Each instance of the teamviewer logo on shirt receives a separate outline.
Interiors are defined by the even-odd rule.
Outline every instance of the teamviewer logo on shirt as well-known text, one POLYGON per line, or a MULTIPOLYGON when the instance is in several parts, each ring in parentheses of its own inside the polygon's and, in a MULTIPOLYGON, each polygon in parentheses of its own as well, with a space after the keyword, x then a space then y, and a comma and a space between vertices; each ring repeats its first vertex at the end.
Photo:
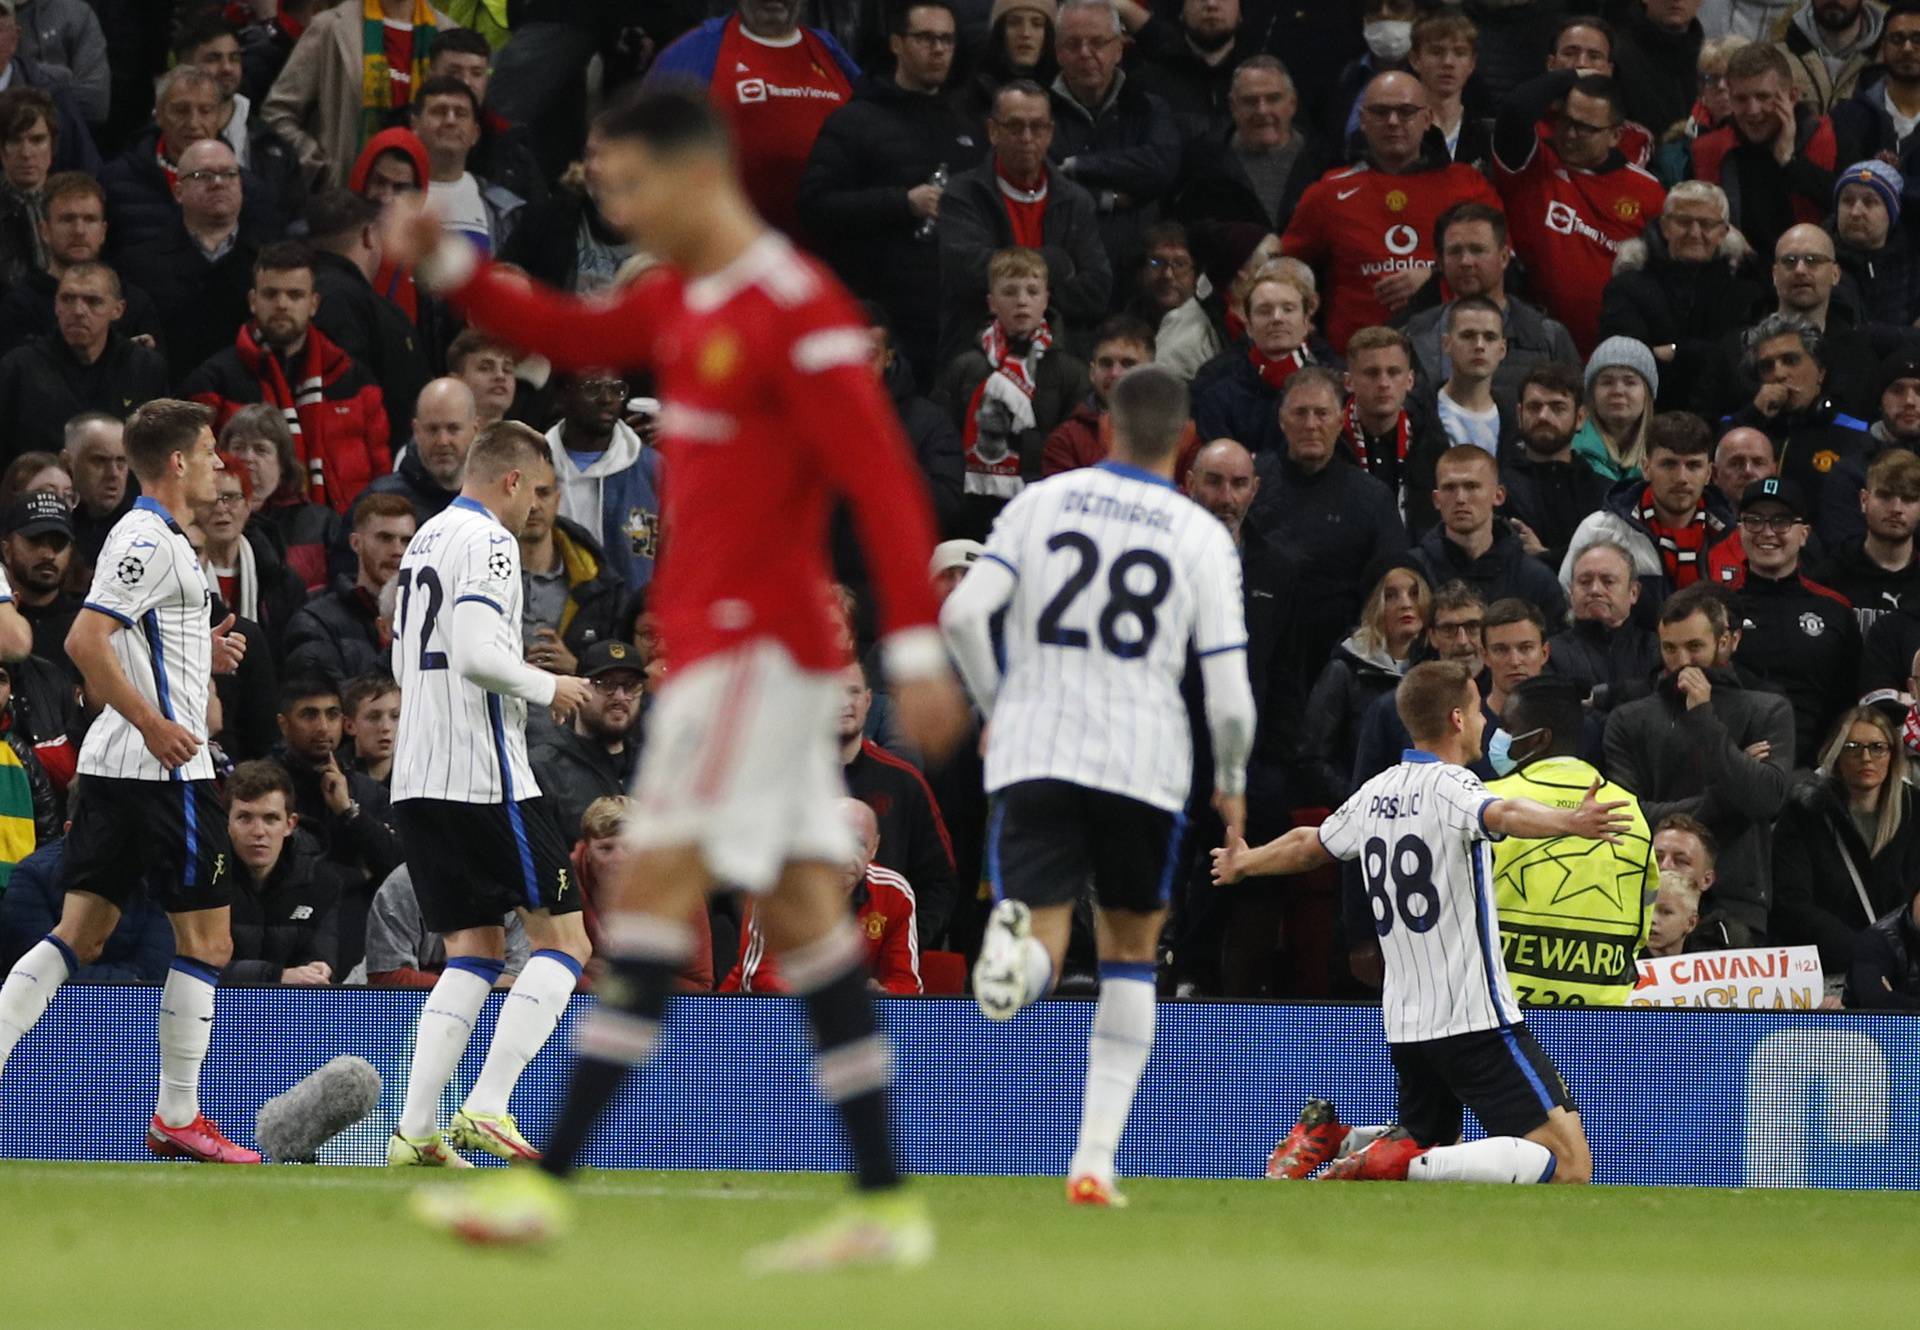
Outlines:
POLYGON ((758 78, 741 79, 735 84, 738 101, 742 104, 764 103, 768 96, 765 80, 758 78))

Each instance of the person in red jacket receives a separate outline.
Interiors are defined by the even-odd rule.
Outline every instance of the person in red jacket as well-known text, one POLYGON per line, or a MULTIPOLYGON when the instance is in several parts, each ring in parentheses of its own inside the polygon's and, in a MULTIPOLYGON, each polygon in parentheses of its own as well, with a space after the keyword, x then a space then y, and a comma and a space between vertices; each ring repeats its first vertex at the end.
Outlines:
POLYGON ((264 249, 254 263, 249 322, 240 328, 234 345, 203 362, 183 383, 183 395, 214 410, 218 430, 246 406, 263 401, 282 410, 293 438, 295 459, 304 472, 306 497, 344 514, 371 480, 392 470, 388 421, 381 389, 370 374, 311 324, 318 305, 312 252, 303 245, 284 242, 264 249))
POLYGON ((1695 138, 1691 152, 1693 178, 1721 186, 1729 199, 1732 221, 1757 253, 1771 253, 1779 237, 1794 223, 1820 223, 1831 209, 1839 156, 1832 120, 1798 101, 1787 56, 1776 46, 1758 43, 1737 49, 1728 60, 1726 77, 1733 112, 1728 124, 1695 138))
MULTIPOLYGON (((857 799, 847 798, 839 806, 860 846, 857 856, 845 865, 845 882, 871 974, 870 984, 875 990, 897 995, 916 995, 924 992, 919 970, 919 947, 913 891, 904 876, 872 863, 880 842, 879 824, 870 806, 857 799)), ((787 992, 749 903, 743 932, 740 958, 719 987, 721 992, 766 994, 787 992)))

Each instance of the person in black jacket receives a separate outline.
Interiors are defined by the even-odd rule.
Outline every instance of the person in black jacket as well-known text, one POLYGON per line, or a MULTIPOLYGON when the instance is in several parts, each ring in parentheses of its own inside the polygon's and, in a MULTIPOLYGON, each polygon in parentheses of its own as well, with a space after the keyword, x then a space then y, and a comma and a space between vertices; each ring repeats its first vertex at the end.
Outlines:
POLYGON ((1246 342, 1231 346, 1199 369, 1191 383, 1194 421, 1202 439, 1232 438, 1259 457, 1284 451, 1286 441, 1277 411, 1285 384, 1303 365, 1338 365, 1336 354, 1313 330, 1313 319, 1320 306, 1311 271, 1296 260, 1282 258, 1267 266, 1249 286, 1241 311, 1247 328, 1246 342))
POLYGON ((417 522, 424 523, 447 508, 460 491, 467 457, 480 428, 476 398, 468 385, 458 378, 442 377, 425 384, 412 404, 409 428, 394 438, 410 436, 394 471, 374 478, 364 494, 398 494, 412 502, 417 522))
POLYGON ((1618 32, 1614 54, 1615 74, 1627 92, 1627 117, 1648 127, 1657 140, 1688 115, 1696 97, 1698 59, 1706 36, 1697 16, 1700 0, 1626 0, 1630 7, 1618 32))
POLYGON ((244 74, 242 45, 232 25, 222 16, 208 14, 184 23, 174 41, 174 58, 179 65, 201 67, 215 79, 218 97, 215 134, 233 149, 241 167, 259 179, 279 216, 291 218, 300 214, 308 186, 294 149, 255 111, 256 103, 241 91, 244 74))
POLYGON ((1519 449, 1508 449, 1500 464, 1500 479, 1506 495, 1503 511, 1530 554, 1543 559, 1549 569, 1558 570, 1580 521, 1602 507, 1609 487, 1606 481, 1572 453, 1572 439, 1579 424, 1583 390, 1581 374, 1572 367, 1552 363, 1534 366, 1521 382, 1517 416, 1519 449))
MULTIPOLYGON (((479 119, 480 139, 467 158, 470 171, 477 177, 504 188, 530 204, 546 200, 549 191, 528 131, 495 111, 483 110, 479 119)), ((446 28, 436 32, 427 71, 429 78, 454 77, 471 88, 477 101, 484 105, 490 88, 492 52, 484 35, 469 28, 446 28)), ((394 123, 404 123, 405 116, 396 112, 394 123)))
MULTIPOLYGON (((160 986, 166 981, 175 950, 174 932, 166 914, 145 892, 135 893, 96 958, 72 973, 67 983, 160 986)), ((65 863, 66 840, 58 839, 43 844, 14 867, 6 892, 0 896, 0 965, 11 966, 26 951, 48 935, 61 919, 66 895, 65 863)))
POLYGON ((292 782, 286 770, 270 759, 241 763, 229 781, 228 831, 240 872, 235 873, 231 912, 233 953, 222 977, 224 983, 248 985, 328 986, 341 971, 336 971, 340 917, 338 881, 324 866, 318 845, 298 824, 292 782))
POLYGON ((518 265, 542 283, 576 293, 589 293, 609 287, 635 249, 606 219, 598 207, 600 139, 596 131, 589 131, 585 142, 584 161, 576 177, 571 171, 548 196, 517 211, 515 223, 499 253, 500 260, 518 265))
POLYGON ((1164 100, 1188 144, 1225 132, 1231 123, 1230 89, 1238 70, 1260 54, 1260 37, 1249 27, 1239 0, 1184 0, 1177 20, 1132 4, 1115 5, 1132 34, 1138 64, 1133 75, 1142 89, 1164 100))
MULTIPOLYGON (((1920 589, 1920 552, 1916 551, 1915 532, 1920 520, 1920 456, 1902 447, 1887 447, 1867 468, 1857 494, 1865 531, 1860 537, 1829 546, 1824 557, 1812 565, 1811 579, 1843 595, 1851 605, 1864 635, 1880 617, 1897 609, 1903 597, 1920 589)), ((1835 492, 1843 483, 1838 475, 1829 482, 1828 504, 1837 504, 1843 496, 1835 492)))
POLYGON ((1920 888, 1915 888, 1911 899, 1879 919, 1857 938, 1846 990, 1847 1008, 1920 1011, 1920 888))
POLYGON ((623 795, 631 783, 640 747, 630 737, 645 689, 644 663, 636 647, 616 639, 594 643, 579 659, 578 673, 594 685, 569 726, 550 728, 532 748, 529 757, 542 794, 551 801, 563 834, 572 839, 582 835, 582 818, 596 799, 623 795))
POLYGON ((1361 724, 1376 700, 1396 689, 1422 643, 1432 608, 1431 588, 1422 570, 1404 553, 1387 564, 1374 583, 1354 632, 1339 645, 1315 682, 1306 709, 1301 757, 1315 783, 1313 789, 1299 793, 1329 808, 1337 808, 1353 790, 1352 773, 1361 724))
POLYGON ((353 533, 349 539, 356 561, 356 576, 337 578, 329 591, 312 597, 292 618, 284 638, 287 674, 321 674, 341 682, 386 665, 387 652, 379 619, 379 593, 394 576, 417 524, 410 501, 395 494, 365 494, 355 506, 353 533))
MULTIPOLYGON (((104 194, 97 180, 78 171, 51 176, 41 194, 39 225, 45 248, 45 266, 28 271, 0 300, 0 356, 33 336, 58 334, 55 299, 59 279, 69 265, 101 259, 107 235, 104 194)), ((163 339, 158 312, 150 295, 122 280, 122 296, 126 309, 114 329, 128 338, 143 338, 158 349, 163 339)))
POLYGON ((398 306, 375 290, 370 281, 380 265, 376 227, 380 214, 379 205, 343 189, 319 194, 306 208, 305 218, 314 252, 314 284, 321 301, 312 323, 354 361, 364 367, 381 387, 388 414, 391 440, 406 438, 413 404, 431 375, 414 326, 398 306))
POLYGON ((1589 706, 1598 712, 1646 693, 1661 662, 1657 636, 1631 617, 1642 592, 1630 551, 1607 539, 1587 545, 1572 565, 1571 593, 1573 621, 1569 627, 1550 637, 1547 672, 1574 682, 1584 688, 1589 706))
POLYGON ((881 847, 875 863, 903 874, 913 885, 916 899, 920 945, 926 949, 940 944, 957 900, 954 855, 947 829, 924 776, 911 764, 863 735, 873 695, 864 664, 857 660, 841 672, 846 696, 838 720, 837 736, 848 792, 871 807, 881 827, 881 847))
POLYGON ((1436 464, 1435 498, 1442 522, 1415 545, 1413 555, 1434 587, 1461 579, 1478 591, 1487 604, 1515 597, 1540 609, 1552 633, 1566 622, 1565 594, 1552 569, 1528 552, 1528 547, 1506 521, 1496 518, 1495 511, 1505 495, 1499 484, 1498 466, 1491 455, 1473 444, 1451 447, 1436 464))
POLYGON ((1309 367, 1296 371, 1285 387, 1279 414, 1286 450, 1257 458, 1260 485, 1249 519, 1255 528, 1288 544, 1299 561, 1298 649, 1303 660, 1325 660, 1352 628, 1371 586, 1362 581, 1377 559, 1398 555, 1407 549, 1407 536, 1391 490, 1336 449, 1344 401, 1342 380, 1326 369, 1309 367))
POLYGON ((942 195, 938 223, 942 355, 964 351, 981 325, 992 256, 1018 243, 1013 215, 1038 225, 1051 298, 1063 326, 1055 330, 1071 349, 1086 350, 1092 330, 1108 310, 1114 274, 1099 233, 1097 204, 1092 195, 1047 162, 1055 123, 1047 92, 1037 84, 1018 80, 1002 88, 995 98, 987 135, 993 151, 986 162, 955 177, 942 195))
POLYGON ((1860 293, 1864 320, 1899 327, 1911 325, 1920 308, 1920 256, 1914 252, 1909 230, 1900 224, 1905 183, 1901 173, 1883 162, 1872 159, 1856 162, 1840 173, 1836 184, 1833 213, 1824 226, 1833 238, 1840 271, 1853 280, 1860 293))
POLYGON ((6 512, 0 554, 17 611, 33 630, 33 654, 73 671, 65 649, 66 636, 81 608, 81 597, 65 588, 73 556, 74 529, 69 508, 59 495, 47 490, 25 494, 6 512))
POLYGON ((223 454, 223 470, 215 477, 216 497, 195 507, 202 565, 213 590, 239 618, 253 623, 263 632, 273 659, 282 659, 284 634, 291 620, 306 601, 306 591, 301 579, 288 568, 282 555, 262 528, 249 522, 252 479, 245 465, 231 454, 223 454))
POLYGON ((1322 144, 1297 123, 1298 102, 1293 81, 1285 66, 1273 56, 1261 55, 1250 58, 1231 73, 1230 125, 1189 146, 1182 182, 1170 204, 1171 213, 1196 231, 1196 241, 1204 246, 1222 226, 1247 222, 1275 235, 1284 231, 1302 192, 1331 164, 1322 144))
POLYGON ((953 63, 954 14, 946 0, 894 8, 889 43, 894 55, 893 77, 870 75, 859 82, 849 103, 827 119, 814 143, 796 200, 800 218, 850 288, 885 311, 900 354, 908 361, 919 386, 931 385, 940 360, 939 304, 928 295, 938 290, 940 275, 937 220, 946 181, 976 166, 985 150, 984 128, 964 115, 945 91, 953 63))
POLYGON ((1836 720, 1818 760, 1815 777, 1795 789, 1775 826, 1773 852, 1774 898, 1768 933, 1779 944, 1817 944, 1827 975, 1846 974, 1854 959, 1856 935, 1887 912, 1901 907, 1920 878, 1920 822, 1916 822, 1916 795, 1907 781, 1908 761, 1901 738, 1892 721, 1872 707, 1853 707, 1836 720))
POLYGON ((1659 218, 1648 225, 1641 239, 1623 243, 1602 296, 1599 332, 1604 339, 1623 335, 1651 347, 1659 364, 1656 406, 1661 410, 1691 410, 1716 419, 1727 407, 1718 399, 1722 345, 1769 298, 1747 240, 1731 226, 1728 202, 1719 185, 1686 180, 1668 192, 1659 218))
POLYGON ((169 390, 171 376, 160 352, 116 332, 114 326, 125 312, 118 275, 103 263, 70 265, 60 279, 55 301, 58 337, 35 337, 0 358, 0 418, 9 422, 8 454, 31 450, 56 451, 63 446, 65 422, 85 412, 96 411, 122 417, 169 390))

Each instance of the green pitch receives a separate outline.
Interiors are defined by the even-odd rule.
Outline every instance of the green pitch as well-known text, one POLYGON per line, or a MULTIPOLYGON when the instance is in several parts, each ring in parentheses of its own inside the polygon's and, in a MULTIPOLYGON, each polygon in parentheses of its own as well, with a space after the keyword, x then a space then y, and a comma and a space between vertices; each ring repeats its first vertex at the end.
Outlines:
POLYGON ((921 1179, 940 1227, 941 1253, 924 1271, 755 1280, 740 1274, 738 1252, 806 1224, 842 1194, 840 1179, 813 1175, 600 1173, 582 1179, 575 1236, 547 1253, 466 1250, 415 1230, 403 1214, 404 1193, 419 1178, 369 1170, 0 1163, 0 1326, 209 1330, 328 1326, 329 1330, 656 1330, 702 1327, 957 1330, 1268 1327, 1425 1327, 1872 1326, 1905 1323, 1914 1313, 1920 1266, 1909 1253, 1920 1201, 1912 1194, 1132 1181, 1127 1212, 1070 1211, 1053 1180, 921 1179))

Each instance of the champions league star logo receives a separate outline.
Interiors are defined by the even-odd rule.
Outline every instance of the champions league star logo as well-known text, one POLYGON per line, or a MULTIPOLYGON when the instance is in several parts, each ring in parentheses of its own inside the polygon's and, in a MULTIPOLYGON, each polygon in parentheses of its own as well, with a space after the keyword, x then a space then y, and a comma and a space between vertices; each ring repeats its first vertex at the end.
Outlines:
POLYGON ((128 556, 121 559, 116 567, 116 578, 122 584, 130 587, 138 584, 144 576, 145 566, 144 561, 132 556, 128 556))

